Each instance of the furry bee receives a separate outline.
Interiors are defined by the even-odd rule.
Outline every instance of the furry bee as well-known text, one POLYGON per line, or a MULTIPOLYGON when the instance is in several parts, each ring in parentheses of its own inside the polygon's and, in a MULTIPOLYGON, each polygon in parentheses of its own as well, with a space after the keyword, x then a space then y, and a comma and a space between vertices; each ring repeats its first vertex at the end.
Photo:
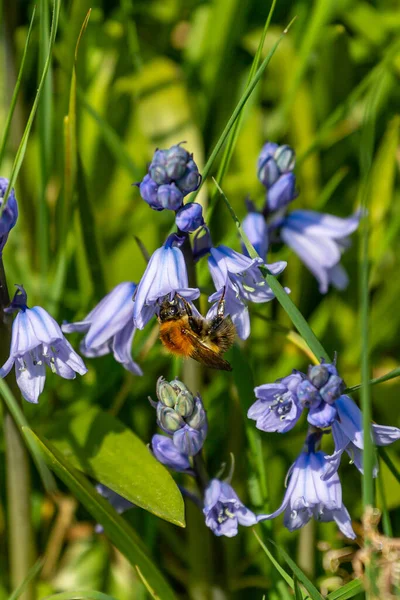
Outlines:
POLYGON ((217 315, 211 319, 206 319, 200 315, 194 317, 191 305, 177 293, 171 301, 168 296, 161 302, 158 318, 160 326, 160 338, 162 343, 171 353, 185 357, 190 357, 209 367, 228 371, 232 370, 231 364, 220 356, 233 345, 235 337, 235 329, 230 316, 224 316, 225 301, 223 295, 218 304, 217 315))

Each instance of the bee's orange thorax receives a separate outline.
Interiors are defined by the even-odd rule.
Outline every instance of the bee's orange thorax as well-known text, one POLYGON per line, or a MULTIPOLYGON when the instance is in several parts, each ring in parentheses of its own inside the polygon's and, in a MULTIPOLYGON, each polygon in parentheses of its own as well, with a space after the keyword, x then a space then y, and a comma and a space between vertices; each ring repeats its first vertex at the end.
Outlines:
POLYGON ((184 333, 188 327, 188 320, 186 316, 179 319, 167 321, 160 323, 160 338, 164 346, 172 353, 185 357, 189 357, 192 352, 193 346, 191 339, 184 333))

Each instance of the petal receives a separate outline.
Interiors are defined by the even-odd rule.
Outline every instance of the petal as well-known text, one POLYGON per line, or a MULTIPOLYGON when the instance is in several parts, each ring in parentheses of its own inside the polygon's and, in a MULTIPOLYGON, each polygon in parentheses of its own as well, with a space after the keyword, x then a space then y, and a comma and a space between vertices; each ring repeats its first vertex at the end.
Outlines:
POLYGON ((90 326, 90 322, 86 320, 83 320, 85 321, 81 321, 72 323, 62 323, 61 328, 62 332, 67 333, 71 333, 75 332, 80 333, 84 333, 89 330, 90 326))
POLYGON ((246 526, 250 526, 255 524, 258 522, 255 514, 247 508, 244 505, 243 507, 237 510, 236 515, 238 521, 240 525, 246 526))
POLYGON ((337 289, 341 291, 347 288, 349 280, 347 273, 343 266, 339 263, 332 268, 328 270, 328 278, 330 283, 337 289))
POLYGON ((390 444, 400 439, 400 429, 390 426, 384 426, 376 424, 372 424, 372 431, 374 440, 376 445, 381 446, 385 446, 390 444))
POLYGON ((41 343, 50 344, 58 339, 63 338, 63 335, 60 327, 56 321, 51 317, 49 313, 39 306, 34 307, 25 311, 36 337, 41 343))
POLYGON ((220 245, 210 250, 212 256, 223 273, 227 272, 235 274, 242 273, 256 264, 264 264, 261 258, 252 259, 240 253, 239 253, 228 247, 223 245, 220 245))
POLYGON ((41 342, 37 339, 30 320, 27 314, 29 309, 26 310, 19 312, 15 318, 13 324, 12 331, 11 354, 14 356, 21 356, 39 346, 41 342))
POLYGON ((11 369, 14 363, 15 359, 13 356, 10 356, 3 365, 0 369, 0 378, 3 378, 7 376, 11 369))
POLYGON ((350 443, 349 440, 342 430, 336 420, 332 425, 332 434, 334 439, 335 445, 335 450, 333 454, 325 456, 325 459, 327 463, 325 467, 322 475, 322 479, 325 480, 329 479, 338 469, 340 464, 341 458, 344 451, 350 443))
POLYGON ((23 397, 30 403, 38 403, 38 399, 44 387, 46 375, 44 361, 34 361, 30 353, 26 353, 21 359, 18 359, 15 363, 16 377, 17 383, 21 391, 23 397))
POLYGON ((64 338, 56 344, 55 349, 57 357, 55 362, 59 361, 64 363, 70 367, 75 372, 81 375, 87 374, 87 369, 82 359, 75 351, 69 342, 64 338))
POLYGON ((87 348, 85 342, 85 337, 80 344, 80 352, 86 357, 91 358, 95 358, 103 356, 111 352, 111 345, 109 341, 100 346, 94 349, 92 348, 87 348))
POLYGON ((155 434, 152 439, 151 445, 152 451, 157 460, 166 466, 178 472, 183 472, 190 469, 190 464, 188 456, 180 452, 175 446, 172 440, 163 435, 155 434))
POLYGON ((215 478, 210 481, 205 491, 204 502, 204 511, 207 512, 211 510, 215 505, 218 501, 220 496, 221 490, 221 482, 215 478))
POLYGON ((355 539, 356 535, 352 527, 351 523, 351 519, 347 509, 343 504, 341 508, 342 509, 333 511, 333 518, 338 526, 341 532, 347 537, 351 539, 355 539))
POLYGON ((128 282, 123 282, 116 286, 99 304, 91 314, 91 325, 86 337, 86 346, 94 348, 100 346, 115 335, 119 331, 124 328, 128 321, 133 320, 133 313, 134 305, 132 297, 136 287, 134 283, 128 282))
MULTIPOLYGON (((268 248, 268 228, 264 217, 261 213, 253 212, 249 212, 242 223, 242 228, 260 257, 265 260, 268 248)), ((248 255, 246 249, 242 243, 243 250, 244 254, 248 255)))
POLYGON ((338 414, 338 424, 349 440, 353 442, 359 448, 363 449, 363 441, 362 418, 360 410, 350 397, 346 395, 341 395, 335 402, 338 414))
POLYGON ((334 239, 338 239, 346 237, 352 233, 358 228, 361 215, 361 211, 358 211, 348 218, 342 218, 324 213, 319 213, 315 211, 305 210, 297 210, 291 212, 285 219, 291 228, 311 236, 318 236, 334 239))
POLYGON ((136 330, 132 319, 130 319, 123 329, 116 334, 113 341, 113 352, 115 360, 124 366, 124 368, 136 375, 142 375, 143 373, 141 369, 133 360, 131 355, 132 343, 136 330))
POLYGON ((283 523, 288 530, 291 531, 297 530, 306 525, 312 516, 312 512, 309 507, 304 507, 297 509, 291 509, 288 506, 285 511, 283 523))

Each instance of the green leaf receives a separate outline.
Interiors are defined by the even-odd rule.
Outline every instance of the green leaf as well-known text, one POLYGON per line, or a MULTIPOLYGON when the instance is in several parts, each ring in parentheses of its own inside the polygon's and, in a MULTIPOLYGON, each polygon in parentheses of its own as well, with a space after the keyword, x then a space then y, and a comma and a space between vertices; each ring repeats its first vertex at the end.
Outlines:
POLYGON ((95 407, 86 408, 76 414, 67 411, 56 417, 44 433, 45 437, 65 456, 72 465, 137 505, 164 519, 180 526, 184 526, 184 506, 182 497, 173 479, 165 467, 158 462, 140 439, 119 420, 95 407))
POLYGON ((3 213, 11 190, 14 186, 17 178, 24 158, 31 129, 45 82, 48 70, 50 66, 53 48, 57 31, 60 8, 61 0, 54 0, 52 21, 48 53, 46 61, 43 70, 42 75, 30 114, 15 158, 9 179, 9 183, 3 198, 2 204, 0 208, 0 218, 3 213))
POLYGON ((303 584, 312 599, 313 600, 323 600, 323 597, 317 589, 304 573, 296 564, 290 556, 286 552, 283 548, 280 547, 271 540, 270 541, 278 550, 299 581, 303 584))
POLYGON ((351 581, 343 586, 339 589, 332 592, 328 595, 326 600, 347 600, 355 596, 363 591, 363 587, 361 581, 358 579, 354 579, 356 580, 351 581))
POLYGON ((295 596, 295 600, 302 600, 303 597, 301 591, 297 577, 294 574, 293 576, 294 588, 295 596))
MULTIPOLYGON (((91 514, 95 520, 103 526, 104 531, 111 541, 134 567, 138 567, 157 595, 164 600, 175 600, 175 596, 167 581, 148 555, 145 546, 134 530, 94 488, 82 474, 74 469, 58 450, 48 442, 38 436, 28 428, 24 428, 25 435, 40 447, 49 466, 91 514)), ((96 431, 96 439, 99 433, 96 431)))

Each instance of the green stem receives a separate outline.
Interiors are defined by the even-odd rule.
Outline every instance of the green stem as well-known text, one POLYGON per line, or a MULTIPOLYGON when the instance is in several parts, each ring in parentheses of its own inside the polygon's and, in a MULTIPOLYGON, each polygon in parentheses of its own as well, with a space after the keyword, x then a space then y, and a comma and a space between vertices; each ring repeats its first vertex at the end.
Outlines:
MULTIPOLYGON (((8 516, 9 526, 8 526, 10 582, 13 589, 17 588, 27 577, 35 561, 34 542, 34 535, 31 514, 31 483, 29 457, 19 429, 5 405, 4 406, 4 431, 6 451, 6 477, 8 516)), ((11 338, 10 321, 5 315, 0 321, 0 338, 4 341, 0 349, 0 359, 2 365, 8 357, 11 338)), ((9 304, 9 299, 3 263, 0 257, 0 310, 2 316, 4 307, 9 304)), ((31 579, 20 596, 21 600, 33 600, 35 596, 34 583, 31 579)), ((16 396, 20 396, 13 370, 7 378, 8 384, 13 390, 16 396)))

